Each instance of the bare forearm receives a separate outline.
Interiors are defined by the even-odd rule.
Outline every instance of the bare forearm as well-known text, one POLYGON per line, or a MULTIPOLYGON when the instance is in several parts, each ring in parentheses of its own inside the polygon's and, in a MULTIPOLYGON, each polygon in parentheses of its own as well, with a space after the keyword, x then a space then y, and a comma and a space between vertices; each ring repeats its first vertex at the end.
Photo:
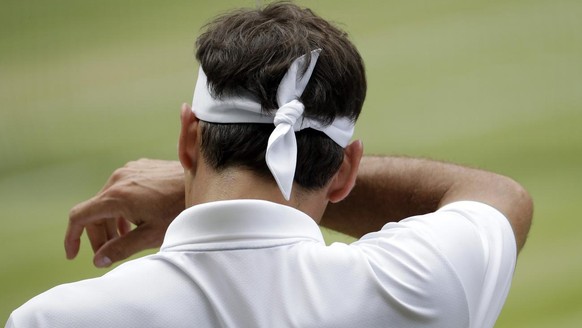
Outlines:
MULTIPOLYGON (((338 203, 328 205, 321 222, 321 225, 358 238, 366 233, 379 230, 383 225, 389 222, 394 222, 413 215, 431 212, 437 208, 440 196, 423 196, 416 191, 416 187, 409 181, 414 174, 410 166, 411 162, 418 162, 418 160, 389 157, 374 157, 368 156, 362 158, 355 187, 346 199, 338 203), (411 176, 404 180, 404 175, 411 176)), ((434 188, 431 193, 436 194, 434 188)), ((414 171, 421 173, 420 169, 414 171)))
POLYGON ((509 178, 493 173, 452 164, 423 159, 394 157, 377 157, 369 156, 362 159, 355 188, 344 201, 329 205, 320 224, 324 226, 359 238, 366 233, 379 230, 386 223, 403 219, 410 216, 432 212, 449 203, 462 200, 480 201, 496 208, 507 216, 513 227, 520 249, 525 241, 532 214, 531 200, 523 188, 509 178))

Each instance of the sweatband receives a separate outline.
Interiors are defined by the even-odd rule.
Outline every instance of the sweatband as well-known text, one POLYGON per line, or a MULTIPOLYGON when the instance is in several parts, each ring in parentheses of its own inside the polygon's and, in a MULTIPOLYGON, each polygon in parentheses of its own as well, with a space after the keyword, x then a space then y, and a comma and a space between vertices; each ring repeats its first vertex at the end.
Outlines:
POLYGON ((300 71, 305 65, 305 55, 298 57, 293 62, 279 84, 277 92, 277 103, 279 107, 275 113, 262 111, 261 104, 250 96, 240 95, 215 98, 211 93, 205 73, 200 66, 192 104, 192 111, 200 120, 212 123, 267 123, 274 124, 275 128, 269 138, 266 153, 265 160, 285 199, 289 201, 292 188, 296 166, 297 152, 297 145, 295 131, 311 128, 322 132, 343 148, 347 146, 353 134, 354 128, 354 122, 346 117, 337 118, 330 124, 325 125, 316 120, 304 117, 304 106, 300 98, 308 83, 318 59, 321 48, 311 51, 311 61, 305 73, 301 76, 300 71))

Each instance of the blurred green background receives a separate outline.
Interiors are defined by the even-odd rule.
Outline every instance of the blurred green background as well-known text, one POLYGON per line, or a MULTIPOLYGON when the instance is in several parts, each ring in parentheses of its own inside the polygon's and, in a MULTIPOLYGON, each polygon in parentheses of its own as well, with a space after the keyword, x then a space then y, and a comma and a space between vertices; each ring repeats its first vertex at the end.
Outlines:
MULTIPOLYGON (((512 290, 496 327, 579 327, 582 322, 582 268, 579 209, 582 199, 582 4, 580 0, 401 1, 345 0, 298 1, 346 29, 366 60, 369 83, 369 93, 356 135, 364 141, 367 153, 398 154, 448 160, 499 172, 515 178, 530 190, 536 203, 535 218, 528 243, 520 256, 512 290)), ((93 268, 86 238, 79 259, 72 261, 65 260, 62 242, 70 207, 96 194, 112 171, 127 161, 141 157, 175 159, 180 104, 191 100, 197 68, 193 58, 193 42, 204 22, 229 8, 256 5, 256 1, 172 1, 2 0, 0 11, 0 262, 0 320, 6 320, 10 311, 33 296, 57 284, 100 275, 106 271, 93 268)), ((344 238, 336 234, 326 233, 328 241, 344 238)))

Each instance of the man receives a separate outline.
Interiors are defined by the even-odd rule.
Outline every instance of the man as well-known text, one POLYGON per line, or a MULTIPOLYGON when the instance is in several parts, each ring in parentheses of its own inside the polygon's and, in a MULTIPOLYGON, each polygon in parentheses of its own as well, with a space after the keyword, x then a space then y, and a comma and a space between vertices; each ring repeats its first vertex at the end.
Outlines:
POLYGON ((419 159, 363 156, 362 142, 349 142, 364 99, 366 86, 362 59, 344 33, 308 10, 286 3, 275 3, 262 9, 236 11, 216 19, 198 39, 196 56, 201 65, 192 106, 182 105, 179 145, 180 169, 172 162, 141 160, 115 172, 101 194, 73 209, 65 242, 69 259, 78 253, 81 233, 86 230, 95 253, 95 265, 107 266, 147 247, 163 245, 159 253, 126 263, 99 278, 59 286, 34 298, 11 314, 8 327, 486 327, 492 327, 507 296, 518 250, 524 245, 531 219, 532 203, 525 190, 509 178, 470 168, 419 159), (316 223, 360 238, 355 243, 325 245, 316 223), (130 232, 129 221, 138 226, 130 232), (173 221, 172 215, 186 207, 173 221))

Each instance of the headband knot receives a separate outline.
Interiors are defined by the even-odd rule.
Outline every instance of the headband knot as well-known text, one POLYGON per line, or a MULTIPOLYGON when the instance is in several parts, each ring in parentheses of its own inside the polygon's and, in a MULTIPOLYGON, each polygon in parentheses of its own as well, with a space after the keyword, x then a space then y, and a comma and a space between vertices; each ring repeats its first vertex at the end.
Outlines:
POLYGON ((285 198, 289 201, 296 167, 297 147, 296 137, 294 132, 296 123, 303 114, 304 106, 299 100, 293 100, 280 107, 277 111, 274 118, 274 122, 275 128, 269 139, 265 156, 267 164, 285 198))
POLYGON ((283 106, 278 109, 275 115, 274 120, 274 125, 277 126, 282 123, 287 124, 291 126, 295 126, 299 118, 302 117, 304 110, 304 105, 298 100, 293 100, 283 105, 283 106))
POLYGON ((244 96, 232 96, 222 99, 214 98, 211 94, 204 71, 200 68, 192 105, 192 110, 200 120, 216 123, 270 123, 276 125, 269 138, 265 158, 267 165, 286 200, 290 198, 295 173, 297 157, 297 145, 295 132, 307 128, 312 128, 324 133, 342 147, 346 147, 353 133, 355 123, 347 117, 338 117, 330 124, 325 125, 318 121, 304 117, 304 104, 299 100, 310 79, 319 56, 321 49, 317 49, 310 52, 310 61, 304 73, 299 74, 304 68, 307 57, 303 55, 295 59, 282 79, 277 90, 277 102, 279 107, 275 114, 265 113, 262 109, 261 104, 254 99, 244 96))

